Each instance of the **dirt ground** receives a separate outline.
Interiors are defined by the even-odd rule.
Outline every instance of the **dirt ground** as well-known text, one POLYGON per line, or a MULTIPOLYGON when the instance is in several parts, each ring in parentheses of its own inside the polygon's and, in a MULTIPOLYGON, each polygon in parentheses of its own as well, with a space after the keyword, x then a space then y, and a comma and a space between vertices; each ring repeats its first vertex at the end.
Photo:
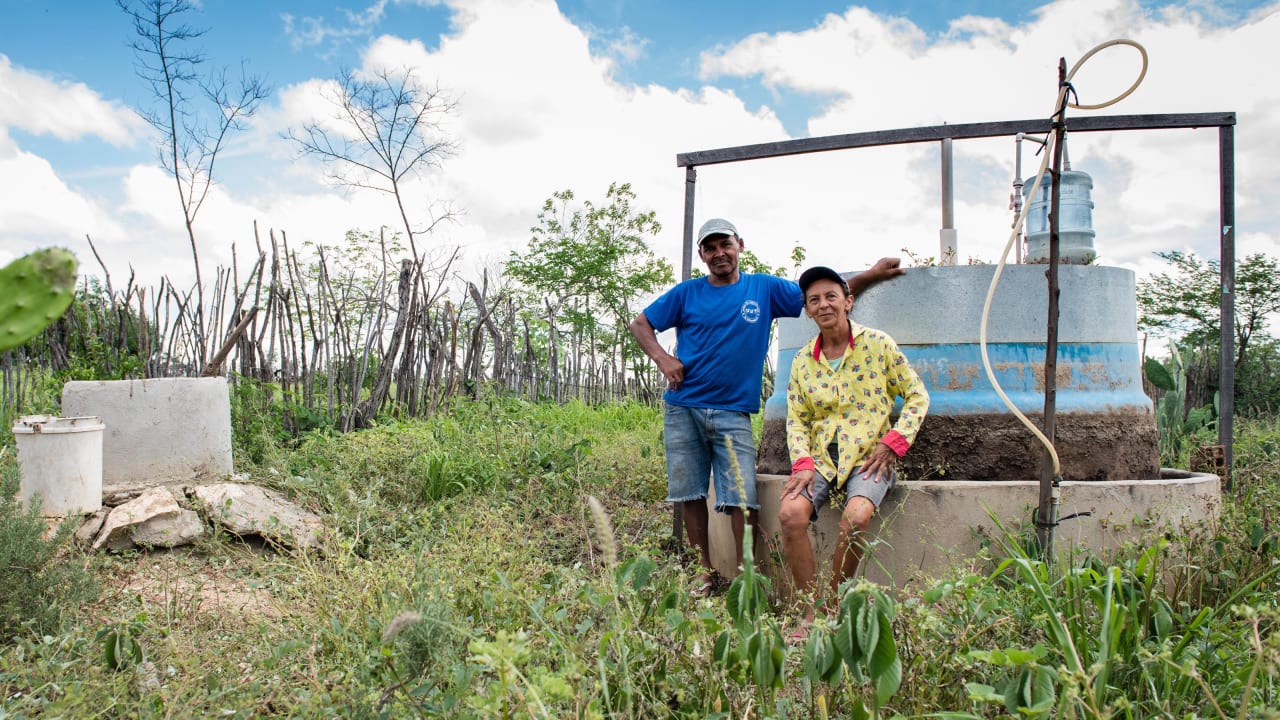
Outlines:
POLYGON ((150 616, 203 616, 206 621, 254 624, 279 619, 284 614, 270 590, 241 571, 235 563, 214 561, 200 553, 183 549, 142 553, 134 559, 120 559, 118 570, 104 588, 104 605, 111 606, 113 597, 133 597, 150 616))
MULTIPOLYGON (((1012 415, 979 414, 971 415, 929 416, 910 451, 898 465, 904 479, 998 480, 1025 480, 1038 478, 1042 455, 1040 442, 1012 415)), ((1063 413, 1056 416, 1056 444, 1064 480, 1089 481, 1148 479, 1159 478, 1158 431, 1151 413, 1122 412, 1114 413, 1063 413)), ((758 455, 758 471, 767 474, 790 474, 790 464, 786 448, 785 420, 774 419, 765 421, 764 435, 758 455)), ((1033 422, 1040 423, 1039 416, 1030 416, 1033 422)))

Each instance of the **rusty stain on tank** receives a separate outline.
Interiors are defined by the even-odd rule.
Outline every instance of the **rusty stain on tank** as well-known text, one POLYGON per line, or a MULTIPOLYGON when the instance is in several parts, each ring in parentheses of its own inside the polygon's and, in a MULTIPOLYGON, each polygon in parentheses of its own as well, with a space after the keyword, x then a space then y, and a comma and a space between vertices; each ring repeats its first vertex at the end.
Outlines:
POLYGON ((978 376, 978 369, 971 365, 952 366, 947 369, 948 378, 944 388, 950 390, 967 390, 972 389, 975 380, 978 376))
MULTIPOLYGON (((1072 383, 1073 375, 1072 367, 1066 364, 1057 366, 1055 373, 1055 383, 1057 388, 1064 389, 1070 387, 1072 383)), ((1045 368, 1041 365, 1036 365, 1031 368, 1034 374, 1035 382, 1035 391, 1043 393, 1045 390, 1045 368)))
POLYGON ((1026 363, 1014 362, 1009 362, 996 362, 991 364, 994 372, 1012 372, 1016 373, 1018 383, 1023 383, 1024 379, 1023 374, 1026 367, 1026 363))
POLYGON ((971 377, 966 381, 966 376, 973 376, 970 371, 948 364, 941 367, 935 364, 923 364, 916 369, 926 387, 950 390, 966 390, 971 389, 972 383, 971 377))
POLYGON ((1079 363, 1082 373, 1087 375, 1093 387, 1105 387, 1111 390, 1125 389, 1129 384, 1127 380, 1109 373, 1107 364, 1102 362, 1079 363))

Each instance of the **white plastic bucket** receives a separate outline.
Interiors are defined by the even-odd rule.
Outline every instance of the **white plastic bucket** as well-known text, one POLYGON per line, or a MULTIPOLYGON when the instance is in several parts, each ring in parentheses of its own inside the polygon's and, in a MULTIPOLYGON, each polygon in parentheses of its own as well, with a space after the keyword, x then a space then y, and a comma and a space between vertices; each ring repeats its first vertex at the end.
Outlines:
POLYGON ((104 425, 98 416, 65 418, 46 415, 33 415, 18 418, 13 427, 21 472, 20 497, 25 506, 35 494, 40 496, 42 515, 50 517, 60 517, 97 512, 102 506, 102 456, 104 425))

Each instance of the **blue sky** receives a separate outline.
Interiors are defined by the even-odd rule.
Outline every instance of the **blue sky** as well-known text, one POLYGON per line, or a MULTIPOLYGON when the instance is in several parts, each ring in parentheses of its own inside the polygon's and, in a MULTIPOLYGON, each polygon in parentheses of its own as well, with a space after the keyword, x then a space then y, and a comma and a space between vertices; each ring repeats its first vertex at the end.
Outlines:
MULTIPOLYGON (((684 175, 673 163, 679 152, 808 136, 954 122, 1015 119, 1047 115, 1057 58, 1072 60, 1102 40, 1129 36, 1147 46, 1152 66, 1141 89, 1109 113, 1237 111, 1238 208, 1241 250, 1280 253, 1280 212, 1272 201, 1279 189, 1280 90, 1252 79, 1274 61, 1280 14, 1278 2, 1070 0, 1046 3, 982 2, 716 2, 552 0, 371 0, 367 2, 239 2, 204 0, 186 20, 208 31, 197 43, 211 67, 244 65, 274 88, 252 125, 229 146, 199 230, 211 263, 230 263, 230 244, 252 244, 252 225, 317 243, 337 243, 346 230, 390 223, 384 200, 326 186, 323 169, 300 158, 281 135, 313 113, 315 93, 342 68, 408 67, 437 82, 459 105, 451 126, 460 152, 417 186, 423 215, 440 199, 460 212, 431 237, 436 245, 463 248, 465 273, 495 268, 510 249, 523 247, 542 201, 561 188, 599 199, 611 181, 629 181, 665 226, 654 247, 677 262, 684 175)), ((0 261, 39 245, 63 244, 89 260, 84 235, 92 236, 115 274, 134 267, 143 283, 183 277, 190 262, 171 188, 155 165, 154 138, 132 110, 148 103, 147 87, 134 75, 130 23, 113 3, 7 0, 0 32, 0 261)), ((794 243, 806 245, 811 260, 854 269, 884 254, 937 252, 937 148, 911 146, 701 169, 697 214, 731 215, 765 258, 782 265, 794 243)), ((1216 134, 1180 131, 1076 138, 1070 147, 1078 168, 1095 174, 1099 259, 1144 273, 1160 268, 1150 253, 1164 248, 1216 253, 1216 134)), ((1012 140, 968 142, 957 148, 957 216, 962 256, 993 261, 1007 233, 1012 140)), ((1132 56, 1111 50, 1076 84, 1096 98, 1126 86, 1137 69, 1132 56)))

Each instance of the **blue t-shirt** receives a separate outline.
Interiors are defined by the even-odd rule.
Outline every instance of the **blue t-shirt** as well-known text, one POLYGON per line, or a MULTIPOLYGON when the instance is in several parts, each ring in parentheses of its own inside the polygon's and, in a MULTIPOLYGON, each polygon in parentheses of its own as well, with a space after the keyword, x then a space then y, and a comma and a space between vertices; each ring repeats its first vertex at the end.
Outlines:
POLYGON ((642 313, 657 332, 674 327, 677 331, 676 357, 684 364, 684 378, 679 389, 668 389, 663 397, 668 403, 687 407, 720 409, 752 413, 759 411, 763 365, 768 349, 771 324, 776 317, 798 317, 802 310, 802 294, 797 284, 788 280, 764 274, 740 273, 739 281, 729 286, 712 286, 707 277, 685 280, 652 302, 642 313))

